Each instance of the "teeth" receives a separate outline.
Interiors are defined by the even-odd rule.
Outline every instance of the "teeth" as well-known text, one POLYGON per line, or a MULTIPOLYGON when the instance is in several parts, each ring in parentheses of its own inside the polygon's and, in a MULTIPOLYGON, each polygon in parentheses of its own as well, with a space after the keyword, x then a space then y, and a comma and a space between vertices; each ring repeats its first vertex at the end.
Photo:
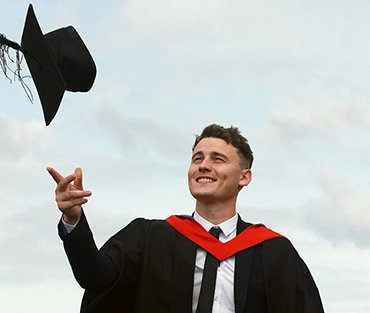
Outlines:
POLYGON ((200 178, 196 181, 201 182, 212 182, 215 180, 208 178, 200 178))

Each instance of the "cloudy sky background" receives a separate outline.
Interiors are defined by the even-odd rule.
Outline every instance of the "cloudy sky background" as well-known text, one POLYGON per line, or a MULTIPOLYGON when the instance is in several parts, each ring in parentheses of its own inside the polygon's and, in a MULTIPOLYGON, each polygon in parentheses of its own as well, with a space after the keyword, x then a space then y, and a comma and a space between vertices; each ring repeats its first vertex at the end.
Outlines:
MULTIPOLYGON (((0 185, 0 311, 8 313, 42 312, 78 312, 82 291, 74 280, 56 232, 56 224, 60 216, 54 201, 54 183, 45 170, 46 166, 53 166, 64 175, 71 174, 77 165, 84 169, 84 187, 94 192, 85 208, 99 247, 110 236, 135 217, 164 218, 173 213, 191 213, 195 202, 188 193, 186 177, 194 136, 210 123, 238 126, 249 140, 255 155, 253 182, 239 194, 238 209, 243 218, 252 222, 260 222, 289 237, 310 268, 320 290, 327 313, 370 313, 370 216, 368 212, 370 200, 370 5, 368 1, 260 1, 233 0, 223 1, 179 1, 157 0, 100 1, 34 0, 33 5, 41 27, 44 33, 69 25, 76 27, 97 63, 98 75, 90 93, 66 93, 58 114, 50 126, 45 127, 40 103, 32 80, 25 79, 36 100, 31 105, 19 82, 10 82, 0 72, 0 185)), ((12 40, 20 42, 29 1, 18 0, 3 2, 0 18, 0 31, 12 40)), ((30 74, 24 62, 23 75, 30 74)))

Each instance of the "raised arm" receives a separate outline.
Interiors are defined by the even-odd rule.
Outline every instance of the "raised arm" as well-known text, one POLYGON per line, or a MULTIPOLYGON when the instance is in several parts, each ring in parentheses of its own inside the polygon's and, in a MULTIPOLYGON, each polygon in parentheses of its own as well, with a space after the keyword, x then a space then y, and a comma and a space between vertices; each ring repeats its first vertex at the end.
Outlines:
POLYGON ((71 233, 65 235, 61 221, 58 226, 60 236, 64 243, 64 247, 75 277, 79 284, 86 289, 99 290, 103 290, 113 284, 117 276, 117 272, 110 257, 98 251, 93 236, 83 212, 81 206, 89 200, 85 199, 93 193, 83 189, 82 180, 82 169, 76 168, 73 174, 64 177, 53 168, 48 167, 47 170, 57 184, 55 191, 57 205, 59 209, 63 214, 63 220, 67 223, 73 225, 80 221, 71 233))

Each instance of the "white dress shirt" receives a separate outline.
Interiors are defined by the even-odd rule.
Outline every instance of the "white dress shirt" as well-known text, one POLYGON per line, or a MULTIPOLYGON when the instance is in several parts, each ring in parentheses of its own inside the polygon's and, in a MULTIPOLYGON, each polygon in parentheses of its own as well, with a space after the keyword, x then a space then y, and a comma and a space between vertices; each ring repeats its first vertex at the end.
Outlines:
MULTIPOLYGON (((212 311, 214 313, 235 313, 234 292, 234 278, 235 256, 231 256, 225 260, 220 262, 217 274, 213 306, 212 311)), ((194 219, 208 231, 214 226, 218 226, 221 230, 219 238, 220 242, 226 242, 232 239, 236 236, 236 232, 238 216, 236 215, 230 219, 218 225, 214 225, 200 216, 195 211, 194 215, 194 219)), ((194 275, 193 301, 192 306, 192 312, 195 313, 197 307, 201 285, 205 261, 207 252, 201 248, 197 248, 196 261, 194 275)))

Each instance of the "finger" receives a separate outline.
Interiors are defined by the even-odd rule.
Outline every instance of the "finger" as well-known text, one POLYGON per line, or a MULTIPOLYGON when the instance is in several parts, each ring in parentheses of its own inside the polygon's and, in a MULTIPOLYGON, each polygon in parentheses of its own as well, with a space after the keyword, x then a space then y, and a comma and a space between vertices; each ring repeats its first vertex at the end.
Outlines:
POLYGON ((46 169, 52 177, 57 184, 63 179, 63 176, 53 168, 51 167, 47 167, 46 169))
POLYGON ((72 201, 76 199, 79 199, 91 196, 92 194, 92 192, 91 191, 87 191, 71 190, 72 191, 68 191, 57 193, 56 197, 56 201, 59 203, 65 202, 72 201))
POLYGON ((61 179, 58 184, 56 190, 57 193, 66 191, 70 185, 70 183, 74 181, 76 177, 75 174, 71 174, 61 179))
POLYGON ((66 213, 66 212, 71 210, 88 202, 88 199, 84 198, 77 198, 79 199, 75 199, 67 201, 60 203, 58 203, 58 207, 62 212, 66 213))
POLYGON ((74 186, 76 189, 83 190, 82 179, 82 169, 80 168, 76 168, 74 172, 74 173, 76 177, 74 181, 74 186))
POLYGON ((89 191, 80 191, 75 190, 71 191, 63 192, 56 194, 56 201, 58 205, 58 207, 62 212, 66 212, 78 206, 80 206, 88 201, 87 197, 91 196, 92 193, 89 191))

